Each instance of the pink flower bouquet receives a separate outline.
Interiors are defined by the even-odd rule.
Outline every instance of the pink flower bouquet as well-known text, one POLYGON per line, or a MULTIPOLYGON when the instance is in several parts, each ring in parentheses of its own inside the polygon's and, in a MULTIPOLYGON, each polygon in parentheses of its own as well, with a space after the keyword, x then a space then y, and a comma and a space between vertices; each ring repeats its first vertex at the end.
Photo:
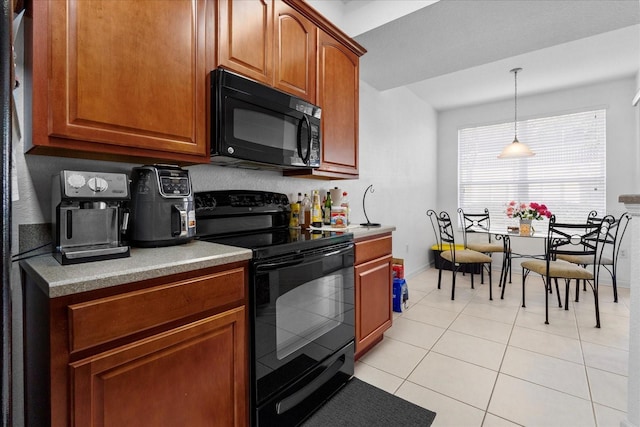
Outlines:
POLYGON ((514 201, 511 201, 507 203, 506 214, 509 218, 516 218, 536 220, 541 220, 544 218, 550 218, 553 214, 547 209, 546 205, 537 203, 536 202, 522 203, 514 201))

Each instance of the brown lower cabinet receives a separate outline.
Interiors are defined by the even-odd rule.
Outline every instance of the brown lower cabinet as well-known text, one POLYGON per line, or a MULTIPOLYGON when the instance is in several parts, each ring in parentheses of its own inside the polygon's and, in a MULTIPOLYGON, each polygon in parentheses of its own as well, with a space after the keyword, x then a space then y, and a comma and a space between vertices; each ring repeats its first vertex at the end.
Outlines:
POLYGON ((247 275, 247 263, 243 262, 217 267, 62 297, 49 299, 41 289, 27 278, 25 282, 25 363, 26 425, 31 426, 154 426, 235 426, 248 426, 247 275))
POLYGON ((355 241, 355 262, 356 332, 356 349, 355 358, 358 359, 375 345, 383 339, 384 332, 392 326, 392 241, 391 233, 355 241))

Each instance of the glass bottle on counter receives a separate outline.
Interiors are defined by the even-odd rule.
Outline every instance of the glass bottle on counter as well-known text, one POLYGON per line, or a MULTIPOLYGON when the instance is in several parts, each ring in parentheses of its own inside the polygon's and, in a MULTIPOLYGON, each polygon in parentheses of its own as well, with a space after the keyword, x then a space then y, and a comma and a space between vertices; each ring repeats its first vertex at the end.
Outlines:
POLYGON ((313 199, 311 217, 311 222, 313 227, 322 228, 322 208, 320 202, 320 198, 318 190, 313 190, 313 199))
POLYGON ((346 191, 342 193, 341 203, 341 207, 345 208, 345 211, 346 223, 348 225, 350 221, 349 215, 350 217, 349 207, 348 194, 346 191))
POLYGON ((298 193, 298 198, 297 202, 291 204, 291 210, 289 227, 292 228, 299 228, 300 225, 299 220, 300 216, 301 200, 301 193, 298 193))
POLYGON ((306 227, 310 225, 311 219, 311 202, 306 192, 301 203, 300 216, 299 221, 301 226, 306 227))
POLYGON ((332 207, 330 192, 327 192, 325 201, 324 205, 323 218, 323 222, 326 226, 331 224, 331 205, 332 207))

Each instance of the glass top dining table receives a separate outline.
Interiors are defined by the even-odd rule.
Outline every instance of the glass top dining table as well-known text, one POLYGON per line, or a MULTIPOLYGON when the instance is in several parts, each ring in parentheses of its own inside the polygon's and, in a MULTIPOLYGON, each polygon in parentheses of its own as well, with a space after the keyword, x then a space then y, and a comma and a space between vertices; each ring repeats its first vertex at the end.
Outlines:
POLYGON ((501 299, 504 299, 504 293, 507 281, 507 275, 509 278, 509 283, 511 283, 511 262, 513 258, 541 259, 545 260, 545 254, 541 254, 521 253, 513 252, 511 246, 511 238, 514 237, 525 239, 545 239, 543 246, 546 249, 546 240, 548 236, 548 229, 538 230, 532 229, 531 234, 520 234, 519 230, 515 231, 511 231, 504 227, 493 227, 489 229, 481 227, 471 227, 466 230, 467 233, 477 233, 493 235, 496 241, 502 241, 504 254, 509 254, 507 265, 507 270, 501 275, 502 283, 501 299))

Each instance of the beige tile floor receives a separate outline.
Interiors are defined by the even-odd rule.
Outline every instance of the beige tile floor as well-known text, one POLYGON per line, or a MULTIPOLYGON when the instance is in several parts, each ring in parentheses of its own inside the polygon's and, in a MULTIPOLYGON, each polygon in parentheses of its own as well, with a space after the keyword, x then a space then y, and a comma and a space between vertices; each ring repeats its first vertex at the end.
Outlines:
POLYGON ((480 285, 476 279, 476 290, 470 289, 469 275, 457 274, 456 301, 450 301, 451 273, 443 270, 442 290, 437 289, 437 269, 430 269, 408 279, 410 307, 402 313, 394 313, 393 325, 382 341, 356 363, 355 374, 360 379, 437 413, 434 426, 604 426, 618 427, 626 415, 629 314, 629 289, 619 289, 619 303, 614 304, 611 286, 600 286, 601 328, 596 330, 593 296, 590 290, 580 293, 580 302, 570 301, 569 311, 558 308, 555 293, 550 296, 550 325, 544 325, 544 293, 541 278, 532 273, 527 280, 526 308, 521 307, 521 275, 513 274, 513 284, 507 284, 505 297, 502 301, 494 284, 494 301, 488 299, 488 284, 480 285))

